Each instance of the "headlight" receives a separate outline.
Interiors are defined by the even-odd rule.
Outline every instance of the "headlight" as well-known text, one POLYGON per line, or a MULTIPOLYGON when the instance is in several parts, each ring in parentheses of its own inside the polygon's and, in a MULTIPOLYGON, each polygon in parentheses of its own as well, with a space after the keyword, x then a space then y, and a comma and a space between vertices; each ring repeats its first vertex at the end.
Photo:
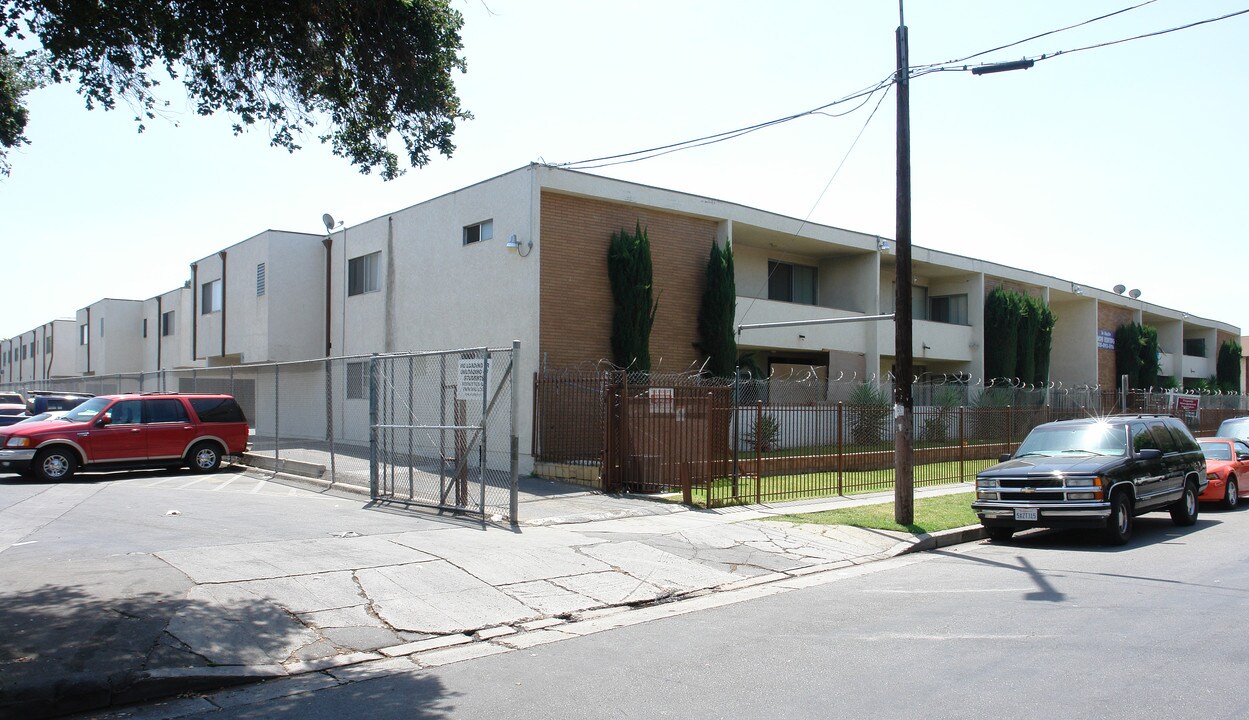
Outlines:
POLYGON ((999 493, 995 492, 981 492, 977 491, 977 498, 980 500, 999 500, 999 493))
POLYGON ((1086 492, 1082 492, 1078 493, 1070 493, 1066 496, 1068 500, 1091 500, 1100 499, 1100 493, 1086 492))
POLYGON ((1066 487, 1100 487, 1102 484, 1100 477, 1066 477, 1065 481, 1066 487))
POLYGON ((997 485, 996 481, 992 479, 980 479, 978 478, 976 482, 977 489, 988 489, 995 488, 997 485))
POLYGON ((28 437, 15 436, 9 438, 5 444, 5 447, 29 447, 31 443, 28 437))

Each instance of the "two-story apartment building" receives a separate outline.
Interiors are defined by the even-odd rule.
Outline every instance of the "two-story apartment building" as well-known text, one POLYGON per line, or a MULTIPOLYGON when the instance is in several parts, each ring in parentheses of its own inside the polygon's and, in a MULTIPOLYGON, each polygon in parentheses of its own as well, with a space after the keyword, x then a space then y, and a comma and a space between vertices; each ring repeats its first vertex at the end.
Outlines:
MULTIPOLYGON (((523 347, 517 368, 521 447, 529 448, 533 398, 529 379, 536 370, 610 359, 612 301, 606 258, 612 233, 642 227, 650 239, 657 310, 650 345, 653 369, 676 372, 701 365, 696 321, 711 244, 732 246, 736 272, 736 324, 745 325, 875 316, 893 312, 895 257, 890 239, 826 226, 715 199, 538 165, 530 165, 373 219, 321 235, 268 230, 192 263, 186 285, 146 301, 102 300, 78 312, 76 374, 99 374, 190 367, 214 367, 415 350, 506 346, 518 339, 523 347)), ((1050 380, 1064 384, 1115 387, 1114 330, 1124 322, 1141 322, 1158 328, 1163 377, 1208 379, 1221 342, 1239 337, 1239 329, 1219 321, 1197 318, 1118 293, 968 257, 917 247, 913 248, 913 355, 917 374, 984 377, 984 298, 998 286, 1045 300, 1055 315, 1050 380)), ((742 358, 766 373, 805 367, 827 377, 886 378, 893 363, 894 331, 891 321, 743 329, 737 340, 742 358)), ((348 414, 368 414, 357 384, 338 401, 348 414)), ((7 349, 30 341, 8 340, 7 349)))
POLYGON ((0 383, 18 383, 74 376, 76 372, 76 354, 74 350, 75 322, 68 319, 57 319, 43 324, 38 327, 4 340, 0 341, 0 383))

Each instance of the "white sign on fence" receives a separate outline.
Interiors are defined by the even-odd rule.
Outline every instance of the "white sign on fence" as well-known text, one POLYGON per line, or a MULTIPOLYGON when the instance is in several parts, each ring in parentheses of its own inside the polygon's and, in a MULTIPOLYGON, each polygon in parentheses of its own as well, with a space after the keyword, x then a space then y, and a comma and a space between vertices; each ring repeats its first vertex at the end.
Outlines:
POLYGON ((481 398, 484 394, 488 379, 488 358, 460 358, 458 364, 457 397, 461 399, 476 398, 481 398))

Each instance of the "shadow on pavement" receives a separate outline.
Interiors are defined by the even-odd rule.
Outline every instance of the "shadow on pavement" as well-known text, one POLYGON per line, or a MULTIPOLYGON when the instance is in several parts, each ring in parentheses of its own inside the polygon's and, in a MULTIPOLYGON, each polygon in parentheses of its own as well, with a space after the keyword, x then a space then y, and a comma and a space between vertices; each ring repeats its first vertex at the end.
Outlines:
MULTIPOLYGON (((278 664, 326 640, 277 606, 265 601, 200 602, 146 591, 122 597, 95 597, 71 586, 47 585, 18 591, 7 590, 0 594, 0 717, 42 718, 261 679, 283 674, 278 664)), ((325 654, 338 653, 338 648, 324 647, 325 654)))

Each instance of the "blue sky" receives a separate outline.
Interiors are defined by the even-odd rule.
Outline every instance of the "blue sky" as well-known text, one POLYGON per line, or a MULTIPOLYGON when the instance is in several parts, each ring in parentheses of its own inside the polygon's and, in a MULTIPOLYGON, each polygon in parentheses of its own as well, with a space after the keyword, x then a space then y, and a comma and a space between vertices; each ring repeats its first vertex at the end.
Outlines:
MULTIPOLYGON (((896 3, 836 0, 773 3, 693 0, 612 4, 553 0, 463 0, 466 73, 456 78, 461 98, 475 118, 457 129, 455 154, 389 183, 357 171, 310 136, 299 153, 272 148, 262 128, 235 138, 229 116, 201 118, 189 111, 178 86, 166 86, 171 122, 156 120, 140 136, 128 110, 87 112, 71 85, 42 89, 31 94, 30 146, 12 154, 13 175, 0 183, 5 272, 11 288, 0 310, 0 338, 14 335, 105 297, 149 298, 187 280, 190 262, 269 228, 321 233, 321 214, 329 212, 349 226, 529 163, 573 161, 708 135, 813 108, 884 79, 893 71, 896 3)), ((1107 290, 1119 282, 1142 291, 1142 300, 1249 329, 1249 292, 1245 286, 1244 179, 1249 150, 1243 128, 1249 109, 1243 78, 1249 15, 1170 34, 1043 60, 1030 70, 977 77, 965 72, 934 73, 912 82, 914 241, 918 245, 1016 266, 1107 290)), ((894 235, 894 97, 892 92, 865 126, 875 101, 844 117, 812 116, 722 143, 591 172, 717 198, 885 237, 894 235), (862 131, 838 175, 832 175, 862 131)), ((913 66, 958 58, 1136 4, 1131 0, 1059 1, 913 0, 906 7, 913 66)), ((1157 0, 1131 12, 985 56, 986 61, 1013 60, 1155 31, 1249 8, 1249 0, 1157 0)))

